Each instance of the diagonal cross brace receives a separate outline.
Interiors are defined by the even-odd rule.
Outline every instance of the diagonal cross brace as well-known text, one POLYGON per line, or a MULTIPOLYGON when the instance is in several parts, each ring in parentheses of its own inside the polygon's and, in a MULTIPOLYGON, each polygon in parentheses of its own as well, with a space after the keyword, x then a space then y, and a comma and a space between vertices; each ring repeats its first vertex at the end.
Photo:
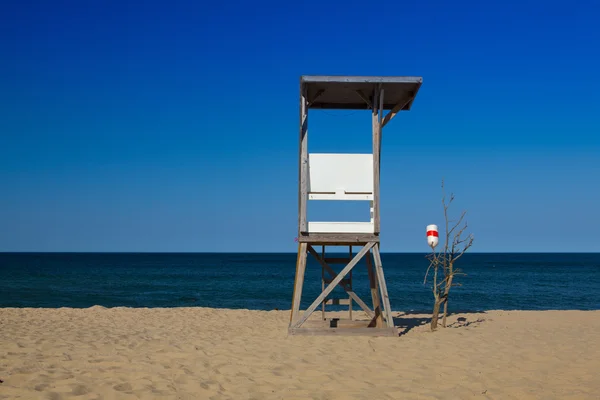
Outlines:
POLYGON ((333 290, 341 281, 354 267, 360 260, 376 243, 374 242, 370 242, 364 245, 364 246, 350 262, 332 281, 319 296, 309 307, 305 312, 301 318, 294 324, 293 328, 299 328, 310 316, 318 306, 333 290))
POLYGON ((409 103, 413 100, 413 99, 412 95, 409 99, 403 102, 396 104, 386 115, 383 119, 380 124, 382 129, 397 113, 398 113, 409 103))
MULTIPOLYGON (((340 280, 339 284, 345 291, 365 312, 370 318, 374 318, 375 312, 371 311, 364 301, 350 288, 344 283, 340 280)), ((326 269, 333 279, 337 276, 337 275, 333 269, 320 257, 313 247, 309 245, 307 250, 314 256, 324 269, 326 269)))
POLYGON ((312 99, 308 103, 309 108, 314 102, 326 91, 323 89, 317 92, 312 99))
POLYGON ((356 92, 367 105, 369 109, 372 108, 371 102, 369 98, 360 90, 356 90, 356 92))

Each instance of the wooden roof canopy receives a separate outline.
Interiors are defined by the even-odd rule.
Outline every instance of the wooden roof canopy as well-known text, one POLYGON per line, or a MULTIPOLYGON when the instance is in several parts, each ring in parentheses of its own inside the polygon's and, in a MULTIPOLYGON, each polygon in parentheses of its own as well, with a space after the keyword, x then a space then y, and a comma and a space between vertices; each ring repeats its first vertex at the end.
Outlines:
POLYGON ((422 77, 410 76, 394 76, 390 77, 378 76, 306 76, 301 76, 301 93, 306 90, 309 109, 342 109, 367 110, 372 109, 372 104, 374 91, 380 86, 383 90, 383 110, 392 110, 396 113, 403 110, 409 111, 422 83, 422 77))

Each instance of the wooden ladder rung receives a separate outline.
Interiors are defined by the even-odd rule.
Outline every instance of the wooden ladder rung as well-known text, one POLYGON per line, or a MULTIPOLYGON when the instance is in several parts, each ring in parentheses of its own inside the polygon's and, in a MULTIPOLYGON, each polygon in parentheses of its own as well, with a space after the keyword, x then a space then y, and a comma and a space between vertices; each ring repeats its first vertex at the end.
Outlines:
POLYGON ((332 298, 334 299, 330 299, 326 300, 325 304, 328 305, 350 305, 350 303, 351 299, 347 298, 332 298))
MULTIPOLYGON (((350 278, 345 278, 341 280, 341 283, 347 285, 351 285, 352 281, 350 278)), ((333 278, 329 278, 331 277, 327 278, 323 278, 323 282, 326 284, 330 284, 333 280, 333 278)))
POLYGON ((350 258, 337 258, 335 257, 327 258, 328 257, 324 258, 325 263, 330 264, 349 264, 351 260, 350 258))

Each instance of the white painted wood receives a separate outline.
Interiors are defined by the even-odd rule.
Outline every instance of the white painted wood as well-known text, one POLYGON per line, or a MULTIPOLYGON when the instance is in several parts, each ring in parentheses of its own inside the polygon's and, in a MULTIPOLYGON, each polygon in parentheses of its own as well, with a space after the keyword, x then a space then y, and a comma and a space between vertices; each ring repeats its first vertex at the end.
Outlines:
POLYGON ((374 226, 373 222, 308 222, 308 232, 311 233, 374 233, 374 226))
POLYGON ((309 178, 308 187, 309 199, 316 200, 373 200, 373 154, 315 153, 309 153, 309 178))
POLYGON ((374 195, 370 194, 349 194, 343 193, 345 194, 323 193, 310 193, 308 197, 311 200, 355 200, 353 201, 360 200, 372 200, 374 195))

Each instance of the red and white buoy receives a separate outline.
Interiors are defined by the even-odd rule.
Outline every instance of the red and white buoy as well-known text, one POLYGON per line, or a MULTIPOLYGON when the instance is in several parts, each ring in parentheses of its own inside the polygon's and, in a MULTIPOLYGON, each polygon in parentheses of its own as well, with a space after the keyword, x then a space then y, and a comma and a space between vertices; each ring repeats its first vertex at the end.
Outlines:
POLYGON ((432 249, 436 247, 439 241, 438 232, 438 226, 436 225, 428 225, 426 229, 427 241, 428 245, 433 248, 432 249))

